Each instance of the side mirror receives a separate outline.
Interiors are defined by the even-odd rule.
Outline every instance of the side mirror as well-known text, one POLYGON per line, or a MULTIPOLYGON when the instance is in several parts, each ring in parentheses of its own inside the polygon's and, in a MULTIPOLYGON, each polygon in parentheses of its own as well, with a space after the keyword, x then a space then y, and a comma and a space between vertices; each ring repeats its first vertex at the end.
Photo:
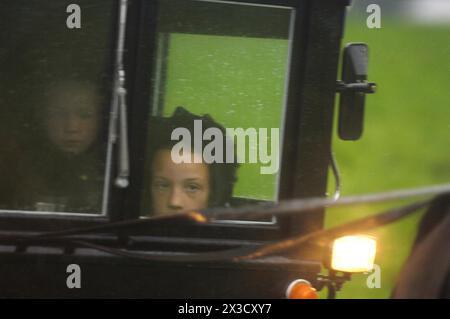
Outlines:
POLYGON ((338 123, 338 133, 340 138, 344 140, 357 140, 361 137, 363 130, 365 99, 365 94, 370 93, 375 93, 376 83, 367 83, 368 48, 366 44, 362 43, 351 43, 346 45, 343 55, 342 74, 342 81, 337 81, 337 90, 340 94, 340 99, 338 123))

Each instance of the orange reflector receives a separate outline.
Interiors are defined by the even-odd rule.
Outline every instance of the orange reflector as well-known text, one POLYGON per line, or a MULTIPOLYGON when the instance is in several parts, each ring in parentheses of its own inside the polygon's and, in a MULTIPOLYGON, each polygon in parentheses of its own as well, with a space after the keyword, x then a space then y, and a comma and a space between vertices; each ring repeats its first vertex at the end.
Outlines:
POLYGON ((299 279, 290 283, 286 291, 286 297, 289 299, 318 299, 318 294, 315 288, 313 288, 311 284, 307 281, 303 279, 299 279))

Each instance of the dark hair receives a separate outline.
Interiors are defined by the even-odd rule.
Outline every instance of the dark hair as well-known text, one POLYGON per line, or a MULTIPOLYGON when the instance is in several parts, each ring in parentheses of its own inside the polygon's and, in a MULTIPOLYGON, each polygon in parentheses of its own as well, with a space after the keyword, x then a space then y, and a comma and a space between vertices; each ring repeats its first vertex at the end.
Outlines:
MULTIPOLYGON (((180 141, 172 140, 171 135, 174 129, 179 128, 186 128, 191 134, 191 141, 193 145, 194 129, 194 120, 202 120, 202 137, 205 130, 209 128, 218 128, 222 133, 223 138, 222 145, 227 145, 227 138, 225 128, 214 120, 210 115, 199 116, 189 112, 184 107, 178 106, 171 117, 166 118, 162 117, 155 117, 150 120, 150 143, 148 156, 149 172, 151 172, 151 164, 157 152, 163 149, 170 149, 180 141)), ((232 197, 233 189, 234 185, 237 180, 237 170, 239 165, 236 158, 236 152, 234 152, 234 159, 232 163, 226 163, 226 155, 224 151, 222 163, 212 162, 214 163, 204 163, 209 167, 210 185, 209 206, 214 207, 228 205, 232 197)), ((210 142, 202 140, 202 150, 210 142)), ((195 151, 192 145, 191 150, 195 151)), ((151 180, 151 173, 149 175, 151 180)))

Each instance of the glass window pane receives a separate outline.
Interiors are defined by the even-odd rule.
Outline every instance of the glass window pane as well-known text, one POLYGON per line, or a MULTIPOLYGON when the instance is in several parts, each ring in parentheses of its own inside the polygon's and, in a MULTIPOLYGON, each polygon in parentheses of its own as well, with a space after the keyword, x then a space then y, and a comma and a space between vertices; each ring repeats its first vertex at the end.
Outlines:
MULTIPOLYGON (((153 99, 151 103, 151 111, 153 116, 171 117, 179 106, 198 116, 208 114, 225 129, 242 130, 246 133, 244 151, 239 153, 239 142, 241 135, 234 136, 237 160, 241 161, 233 191, 233 198, 229 204, 250 203, 261 201, 277 201, 277 195, 282 130, 286 95, 291 31, 293 20, 293 8, 213 1, 172 1, 160 1, 158 10, 157 39, 157 46, 153 80, 153 99)), ((145 191, 146 207, 150 206, 149 184, 145 191)), ((149 136, 150 140, 162 137, 158 136, 149 136)), ((151 157, 147 163, 151 165, 151 157)))
POLYGON ((17 1, 7 0, 0 3, 0 70, 0 84, 2 88, 0 95, 0 175, 2 179, 0 194, 0 210, 7 210, 37 212, 59 212, 97 214, 104 213, 103 197, 106 183, 105 176, 107 138, 106 134, 110 99, 112 48, 115 12, 112 1, 77 1, 81 15, 81 28, 68 29, 66 21, 73 11, 65 12, 71 1, 17 1))

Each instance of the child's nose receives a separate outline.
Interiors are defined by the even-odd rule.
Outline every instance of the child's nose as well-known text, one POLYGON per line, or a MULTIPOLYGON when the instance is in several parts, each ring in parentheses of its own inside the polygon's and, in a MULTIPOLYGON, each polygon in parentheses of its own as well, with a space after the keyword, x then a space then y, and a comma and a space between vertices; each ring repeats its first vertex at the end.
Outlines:
POLYGON ((65 117, 64 122, 64 128, 66 132, 75 132, 79 130, 80 126, 80 122, 77 116, 75 116, 71 114, 67 114, 65 117))
POLYGON ((169 198, 168 207, 171 210, 182 210, 184 206, 183 203, 183 194, 181 190, 177 187, 173 187, 172 191, 169 198))

